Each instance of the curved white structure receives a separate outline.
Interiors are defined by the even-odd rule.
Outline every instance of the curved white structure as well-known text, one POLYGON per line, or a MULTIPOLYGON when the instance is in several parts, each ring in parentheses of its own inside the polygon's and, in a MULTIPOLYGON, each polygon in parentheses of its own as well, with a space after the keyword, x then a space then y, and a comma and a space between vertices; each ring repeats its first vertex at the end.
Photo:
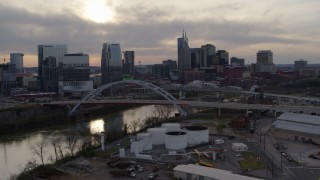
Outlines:
POLYGON ((91 91, 80 101, 69 111, 69 116, 71 116, 81 104, 82 103, 89 100, 93 99, 96 95, 100 94, 103 90, 107 89, 115 85, 122 84, 134 84, 142 86, 155 92, 160 95, 171 103, 172 103, 182 116, 188 116, 187 111, 183 110, 179 104, 178 103, 179 101, 173 96, 169 93, 163 89, 151 83, 146 82, 137 80, 126 80, 122 81, 118 81, 109 83, 99 87, 98 89, 95 89, 91 91))
POLYGON ((166 129, 162 128, 150 128, 146 131, 151 134, 152 138, 152 145, 161 145, 165 143, 165 137, 166 129))
POLYGON ((209 131, 207 127, 201 126, 187 126, 185 129, 185 130, 187 134, 187 140, 188 144, 193 145, 195 145, 203 143, 208 143, 209 141, 209 131))
POLYGON ((170 131, 172 132, 167 132, 165 136, 165 143, 166 149, 171 150, 178 150, 185 149, 187 146, 187 134, 185 132, 181 131, 170 131))
POLYGON ((147 150, 152 150, 152 137, 150 133, 140 133, 138 134, 137 135, 137 140, 142 140, 142 151, 147 150))
POLYGON ((166 132, 177 131, 181 131, 181 127, 179 123, 164 123, 163 125, 162 123, 162 128, 164 128, 168 131, 166 132))

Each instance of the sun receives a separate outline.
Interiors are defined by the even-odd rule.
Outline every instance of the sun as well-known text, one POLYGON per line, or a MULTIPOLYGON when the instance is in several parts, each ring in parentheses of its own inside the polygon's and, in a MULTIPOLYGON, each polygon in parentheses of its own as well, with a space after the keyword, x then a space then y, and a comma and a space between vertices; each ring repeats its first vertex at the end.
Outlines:
POLYGON ((84 14, 85 17, 90 20, 97 23, 104 23, 108 22, 112 20, 112 12, 110 7, 102 0, 91 0, 85 5, 84 14))

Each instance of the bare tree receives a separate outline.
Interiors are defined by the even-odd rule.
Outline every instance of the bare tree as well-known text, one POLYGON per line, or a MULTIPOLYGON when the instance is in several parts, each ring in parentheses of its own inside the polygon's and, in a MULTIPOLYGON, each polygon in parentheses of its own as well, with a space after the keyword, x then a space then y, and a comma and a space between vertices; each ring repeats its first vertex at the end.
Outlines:
POLYGON ((31 149, 34 155, 36 155, 41 161, 42 165, 45 165, 44 161, 44 157, 46 153, 46 149, 48 145, 47 144, 44 140, 40 141, 39 141, 35 143, 35 144, 31 146, 31 149))
POLYGON ((62 144, 62 140, 61 137, 59 137, 54 139, 53 139, 51 143, 52 147, 53 145, 55 156, 55 161, 60 160, 58 159, 63 158, 62 144))
POLYGON ((66 147, 69 151, 72 157, 73 155, 74 157, 74 151, 75 151, 78 140, 79 140, 77 136, 73 135, 69 135, 71 136, 67 136, 65 139, 66 145, 66 147))
POLYGON ((132 133, 135 133, 136 132, 138 127, 139 127, 139 122, 137 121, 132 121, 131 124, 132 129, 131 127, 132 133))
POLYGON ((154 112, 156 119, 157 117, 159 121, 163 121, 168 119, 174 111, 174 108, 171 106, 157 105, 155 110, 154 112))

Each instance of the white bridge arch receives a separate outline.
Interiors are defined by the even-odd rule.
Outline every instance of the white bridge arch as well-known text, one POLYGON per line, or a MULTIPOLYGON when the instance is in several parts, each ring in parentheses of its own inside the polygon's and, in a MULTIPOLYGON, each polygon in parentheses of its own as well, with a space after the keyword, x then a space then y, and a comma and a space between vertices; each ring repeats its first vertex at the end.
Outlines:
POLYGON ((134 84, 139 85, 154 91, 163 97, 171 103, 172 103, 182 116, 187 116, 187 112, 181 108, 182 107, 178 104, 178 100, 169 93, 163 89, 151 83, 146 82, 137 80, 126 80, 122 81, 118 81, 109 83, 102 86, 97 89, 90 91, 88 95, 87 95, 72 108, 69 113, 69 116, 71 116, 77 109, 82 103, 88 101, 92 99, 97 95, 101 93, 102 91, 111 87, 115 85, 122 84, 134 84))

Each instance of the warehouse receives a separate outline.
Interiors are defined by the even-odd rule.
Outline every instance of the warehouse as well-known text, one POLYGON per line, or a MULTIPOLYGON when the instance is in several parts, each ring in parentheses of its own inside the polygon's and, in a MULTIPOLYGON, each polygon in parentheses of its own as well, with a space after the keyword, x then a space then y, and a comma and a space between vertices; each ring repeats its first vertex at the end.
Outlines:
POLYGON ((174 168, 174 176, 176 179, 187 180, 195 180, 193 179, 202 180, 258 180, 258 178, 255 178, 232 173, 232 172, 224 170, 213 168, 207 167, 190 164, 188 165, 179 165, 174 168))
POLYGON ((306 142, 320 144, 320 116, 316 116, 303 114, 289 113, 284 113, 278 117, 276 121, 272 124, 271 133, 272 133, 274 137, 284 139, 294 140, 300 142, 306 142))

